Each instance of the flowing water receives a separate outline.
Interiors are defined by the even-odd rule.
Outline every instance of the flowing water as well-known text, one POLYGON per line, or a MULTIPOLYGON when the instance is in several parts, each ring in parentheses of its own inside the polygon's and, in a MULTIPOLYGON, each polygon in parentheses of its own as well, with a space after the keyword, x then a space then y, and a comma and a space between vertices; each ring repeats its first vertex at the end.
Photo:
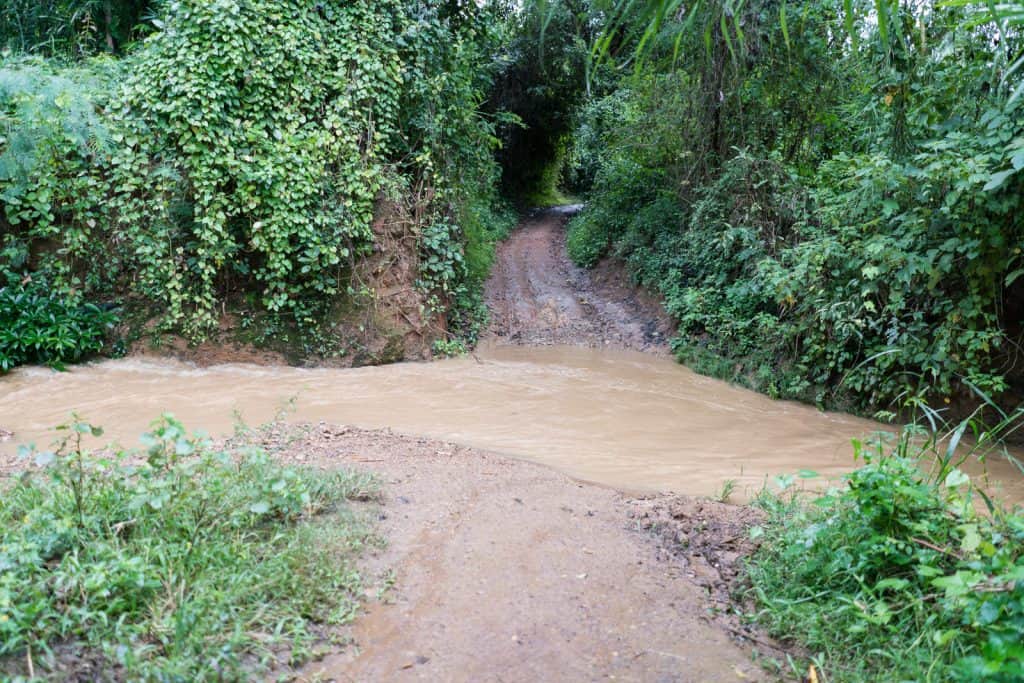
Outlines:
MULTIPOLYGON (((630 351, 568 347, 491 346, 472 356, 430 363, 410 363, 354 369, 308 369, 246 365, 222 365, 202 369, 174 361, 133 358, 79 366, 63 374, 40 368, 20 369, 0 379, 0 427, 15 432, 15 438, 0 447, 8 457, 19 443, 34 442, 43 447, 52 440, 52 426, 66 420, 72 410, 106 429, 105 438, 128 447, 138 445, 137 437, 158 414, 171 411, 188 426, 215 434, 229 434, 239 413, 249 425, 268 421, 294 398, 294 411, 288 419, 382 428, 443 439, 549 465, 580 479, 634 491, 667 491, 712 496, 728 481, 736 482, 735 498, 746 499, 776 475, 812 470, 832 479, 853 467, 850 439, 875 433, 882 425, 846 415, 823 413, 807 405, 778 401, 698 375, 664 357, 630 351)), ((1024 501, 1024 477, 1002 459, 987 466, 995 491, 1007 501, 1024 501)))

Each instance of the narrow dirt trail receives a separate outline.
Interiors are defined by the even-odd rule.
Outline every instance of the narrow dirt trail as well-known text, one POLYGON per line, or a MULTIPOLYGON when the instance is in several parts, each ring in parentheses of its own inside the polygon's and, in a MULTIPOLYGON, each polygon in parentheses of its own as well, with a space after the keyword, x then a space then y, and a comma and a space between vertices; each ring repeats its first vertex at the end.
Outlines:
POLYGON ((486 299, 492 319, 488 337, 502 342, 529 345, 567 344, 593 346, 612 346, 658 353, 667 352, 667 341, 672 331, 671 321, 656 300, 629 283, 623 270, 608 261, 589 271, 576 267, 567 256, 565 245, 565 225, 572 212, 556 209, 541 212, 523 222, 507 240, 498 246, 496 262, 486 288, 486 299))
POLYGON ((379 579, 367 589, 368 604, 351 631, 355 646, 307 666, 302 681, 425 681, 510 682, 614 680, 668 682, 765 680, 747 653, 707 616, 716 579, 710 564, 669 558, 654 535, 639 529, 653 501, 634 499, 609 489, 578 483, 548 468, 435 441, 382 432, 320 427, 307 439, 290 445, 282 457, 310 463, 364 467, 380 475, 386 498, 378 512, 380 529, 389 545, 372 556, 366 573, 379 579))
MULTIPOLYGON (((366 613, 357 620, 352 633, 356 647, 313 664, 306 671, 309 680, 356 681, 587 681, 610 680, 666 682, 767 680, 744 649, 707 615, 726 590, 720 570, 738 555, 729 544, 743 537, 750 510, 685 501, 687 513, 652 515, 651 510, 679 509, 680 499, 639 500, 607 488, 580 483, 545 467, 444 443, 377 432, 326 430, 327 436, 291 446, 291 452, 333 463, 365 463, 383 477, 385 497, 380 526, 389 546, 370 560, 376 571, 390 570, 395 585, 380 600, 371 589, 366 613), (673 556, 656 537, 690 532, 693 526, 724 528, 710 552, 695 549, 689 557, 673 556)), ((579 270, 566 258, 564 242, 565 213, 548 211, 528 220, 502 245, 486 294, 493 317, 488 339, 496 343, 611 345, 665 354, 670 327, 662 309, 606 266, 595 273, 579 270)))

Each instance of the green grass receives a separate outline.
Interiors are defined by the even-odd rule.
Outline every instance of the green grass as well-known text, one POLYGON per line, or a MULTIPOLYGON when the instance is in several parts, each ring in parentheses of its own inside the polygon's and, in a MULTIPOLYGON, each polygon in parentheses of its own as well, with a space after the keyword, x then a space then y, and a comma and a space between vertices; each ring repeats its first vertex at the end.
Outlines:
POLYGON ((362 585, 353 561, 363 547, 376 540, 345 502, 373 495, 375 484, 365 475, 348 472, 325 473, 277 464, 263 451, 243 445, 223 453, 167 415, 145 437, 146 453, 95 454, 81 448, 81 437, 102 431, 77 419, 61 429, 62 438, 54 452, 32 454, 45 469, 28 471, 4 488, 0 510, 0 678, 34 676, 43 680, 98 679, 182 681, 245 680, 262 672, 302 664, 356 613, 362 585))
MULTIPOLYGON (((965 458, 978 456, 977 445, 967 455, 955 449, 971 420, 940 436, 922 436, 920 430, 908 430, 893 443, 854 444, 863 466, 849 475, 845 486, 813 498, 763 494, 757 503, 768 512, 768 523, 752 531, 765 541, 748 565, 748 600, 757 607, 751 616, 776 637, 796 643, 809 653, 824 681, 1024 681, 1024 514, 1003 510, 976 488, 959 468, 965 458), (976 512, 979 502, 986 504, 987 515, 976 512)), ((982 446, 995 435, 979 430, 975 435, 982 446)), ((1024 410, 1012 418, 1019 424, 1024 410)))

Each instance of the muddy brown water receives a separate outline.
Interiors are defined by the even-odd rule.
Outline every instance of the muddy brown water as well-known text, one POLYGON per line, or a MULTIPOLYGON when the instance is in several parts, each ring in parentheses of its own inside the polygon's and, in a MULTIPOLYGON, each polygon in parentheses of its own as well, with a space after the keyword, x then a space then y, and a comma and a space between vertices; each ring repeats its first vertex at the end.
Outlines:
MULTIPOLYGON (((229 364, 200 369, 177 361, 136 358, 99 362, 60 373, 40 368, 20 369, 0 379, 0 426, 14 432, 14 438, 0 446, 9 463, 18 443, 34 442, 42 448, 52 441, 52 426, 66 420, 72 409, 106 429, 104 439, 132 448, 152 420, 163 412, 172 412, 188 426, 216 435, 230 433, 238 413, 250 424, 265 423, 293 399, 292 421, 323 421, 428 436, 549 465, 576 478, 630 491, 672 491, 696 495, 716 495, 727 481, 735 482, 734 500, 746 500, 774 476, 811 470, 831 479, 853 468, 851 438, 866 436, 883 426, 843 414, 824 413, 806 405, 777 401, 697 374, 663 356, 618 349, 566 347, 523 347, 492 344, 470 356, 431 363, 411 363, 353 369, 310 369, 229 364)), ((1024 502, 1024 478, 1006 461, 988 463, 992 487, 1005 501, 1024 502)))

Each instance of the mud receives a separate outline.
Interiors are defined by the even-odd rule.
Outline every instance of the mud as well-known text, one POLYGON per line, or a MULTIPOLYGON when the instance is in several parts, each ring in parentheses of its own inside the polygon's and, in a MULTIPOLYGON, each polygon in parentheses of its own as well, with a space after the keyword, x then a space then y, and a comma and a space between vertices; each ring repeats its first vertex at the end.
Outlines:
MULTIPOLYGON (((503 246, 486 294, 494 321, 485 345, 472 356, 428 364, 411 363, 363 369, 306 369, 235 364, 204 368, 180 362, 134 358, 80 367, 61 374, 37 368, 20 369, 0 381, 0 473, 25 466, 14 457, 14 444, 33 440, 45 446, 50 429, 75 408, 128 446, 160 411, 172 410, 189 425, 227 434, 237 412, 253 423, 264 422, 295 398, 293 419, 396 428, 417 437, 351 427, 314 426, 298 441, 271 433, 264 444, 289 461, 320 467, 354 466, 379 473, 386 497, 377 515, 389 546, 368 559, 367 572, 378 580, 367 593, 367 611, 349 634, 357 644, 309 666, 299 680, 374 681, 735 681, 765 680, 742 643, 774 646, 729 620, 724 608, 743 555, 753 549, 746 529, 758 519, 754 511, 677 494, 713 495, 731 480, 741 501, 776 474, 813 469, 833 479, 853 467, 849 440, 881 428, 875 423, 777 401, 697 375, 665 356, 671 325, 657 303, 628 284, 612 262, 588 273, 571 266, 562 247, 565 214, 549 213, 530 218, 503 246), (643 495, 639 492, 675 491, 675 495, 643 495)), ((429 339, 433 322, 409 317, 405 332, 392 336, 394 352, 413 356, 429 339)), ((1010 465, 993 460, 989 467, 1005 500, 1024 500, 1024 481, 1010 465)))
POLYGON ((622 268, 610 259, 589 272, 575 266, 568 257, 565 246, 565 226, 571 213, 562 211, 545 211, 534 215, 517 228, 507 240, 498 246, 496 262, 484 294, 493 319, 487 338, 503 342, 527 345, 569 344, 596 347, 608 346, 667 354, 667 342, 673 331, 671 320, 656 300, 631 284, 622 268))

